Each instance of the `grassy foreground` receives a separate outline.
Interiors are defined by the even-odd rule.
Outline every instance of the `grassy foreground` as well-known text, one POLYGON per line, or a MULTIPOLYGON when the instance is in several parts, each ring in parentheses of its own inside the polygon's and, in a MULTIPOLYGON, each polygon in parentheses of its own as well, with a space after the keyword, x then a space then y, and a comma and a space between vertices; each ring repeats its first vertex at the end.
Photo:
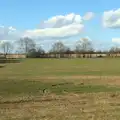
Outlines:
POLYGON ((41 76, 61 76, 83 75, 96 75, 100 76, 107 75, 116 76, 120 75, 120 63, 119 65, 120 59, 114 58, 98 59, 92 58, 94 59, 28 59, 23 62, 24 63, 12 64, 8 64, 5 68, 1 70, 0 75, 1 77, 5 77, 5 75, 7 80, 7 77, 15 76, 16 77, 21 77, 21 79, 24 79, 24 77, 28 77, 28 76, 32 77, 41 76))
POLYGON ((87 120, 101 120, 106 119, 113 120, 119 120, 120 118, 119 111, 120 113, 120 100, 119 102, 120 96, 120 59, 110 59, 104 59, 27 59, 20 63, 15 63, 7 64, 3 67, 0 68, 0 120, 42 120, 78 120, 82 119, 87 120))

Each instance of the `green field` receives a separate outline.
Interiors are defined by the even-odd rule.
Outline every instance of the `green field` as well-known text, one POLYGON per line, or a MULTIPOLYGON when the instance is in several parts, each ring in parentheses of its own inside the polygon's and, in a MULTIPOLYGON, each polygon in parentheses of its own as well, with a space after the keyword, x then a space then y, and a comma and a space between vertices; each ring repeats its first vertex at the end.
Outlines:
POLYGON ((120 118, 119 111, 120 113, 120 100, 119 102, 120 94, 120 58, 94 58, 92 59, 26 59, 19 63, 7 63, 4 67, 0 67, 0 120, 42 120, 74 120, 78 120, 82 119, 87 120, 101 120, 106 119, 113 120, 119 120, 120 118))

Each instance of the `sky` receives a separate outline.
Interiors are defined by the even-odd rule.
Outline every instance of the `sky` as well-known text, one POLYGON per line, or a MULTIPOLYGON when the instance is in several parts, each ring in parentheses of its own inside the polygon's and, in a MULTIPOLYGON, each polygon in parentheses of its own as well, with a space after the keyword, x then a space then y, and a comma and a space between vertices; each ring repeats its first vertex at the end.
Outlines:
POLYGON ((33 39, 37 42, 37 44, 42 46, 44 49, 48 50, 54 42, 58 41, 62 41, 65 44, 71 47, 74 47, 74 44, 79 40, 84 37, 87 37, 90 41, 91 39, 95 49, 107 49, 115 45, 119 46, 120 44, 120 1, 118 0, 97 0, 59 0, 61 1, 53 0, 1 0, 0 3, 0 41, 8 41, 13 42, 20 39, 22 37, 29 37, 33 39))

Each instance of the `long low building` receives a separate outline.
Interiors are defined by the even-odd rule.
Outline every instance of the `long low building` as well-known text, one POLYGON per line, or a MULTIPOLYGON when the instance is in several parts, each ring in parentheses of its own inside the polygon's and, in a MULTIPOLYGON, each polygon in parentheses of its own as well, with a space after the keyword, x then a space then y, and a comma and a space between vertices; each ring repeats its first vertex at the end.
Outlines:
POLYGON ((48 56, 52 58, 92 58, 103 57, 107 57, 109 55, 107 54, 102 54, 104 53, 96 54, 97 53, 91 54, 77 54, 73 53, 71 54, 49 54, 48 56))
POLYGON ((10 54, 5 56, 7 57, 5 58, 26 58, 26 55, 24 54, 10 54))
POLYGON ((8 58, 26 58, 26 55, 24 54, 11 54, 3 55, 5 54, 0 54, 0 57, 3 58, 3 57, 8 58))
MULTIPOLYGON (((110 53, 95 53, 89 54, 85 53, 87 54, 83 54, 77 53, 79 54, 74 53, 70 54, 52 54, 54 53, 48 54, 49 53, 42 55, 40 55, 40 58, 91 58, 106 57, 120 57, 120 53, 114 53, 108 54, 110 53)), ((24 54, 11 54, 3 55, 5 54, 0 54, 1 59, 2 58, 6 57, 4 58, 26 58, 26 55, 24 54)))

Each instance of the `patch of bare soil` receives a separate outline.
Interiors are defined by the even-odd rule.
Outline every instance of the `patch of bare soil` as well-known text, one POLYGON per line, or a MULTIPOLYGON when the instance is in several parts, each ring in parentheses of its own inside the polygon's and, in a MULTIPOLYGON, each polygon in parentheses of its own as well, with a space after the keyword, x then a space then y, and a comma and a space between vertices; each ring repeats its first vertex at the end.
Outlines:
POLYGON ((80 94, 76 94, 73 93, 69 94, 61 96, 54 95, 50 96, 44 96, 43 98, 39 98, 44 100, 42 101, 33 101, 26 103, 21 103, 15 104, 11 103, 7 104, 0 104, 0 120, 7 120, 8 118, 10 119, 21 120, 25 119, 30 120, 72 120, 119 120, 120 118, 120 114, 119 116, 120 110, 120 100, 119 102, 120 97, 120 93, 91 93, 83 94, 85 93, 80 94), (51 97, 51 100, 48 100, 48 98, 50 99, 51 97))

